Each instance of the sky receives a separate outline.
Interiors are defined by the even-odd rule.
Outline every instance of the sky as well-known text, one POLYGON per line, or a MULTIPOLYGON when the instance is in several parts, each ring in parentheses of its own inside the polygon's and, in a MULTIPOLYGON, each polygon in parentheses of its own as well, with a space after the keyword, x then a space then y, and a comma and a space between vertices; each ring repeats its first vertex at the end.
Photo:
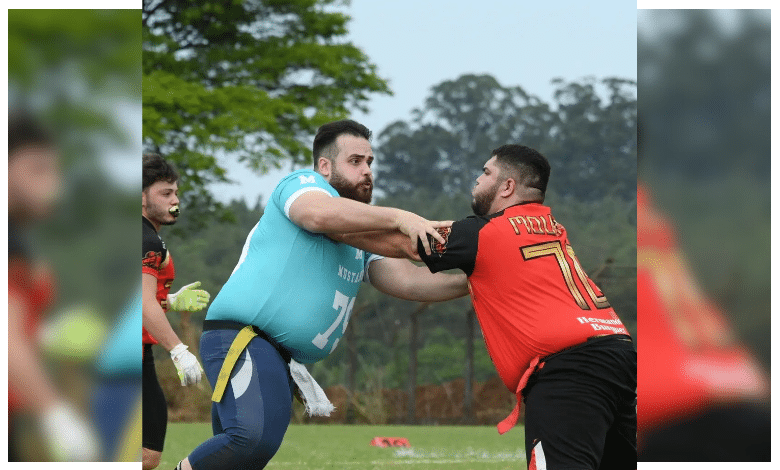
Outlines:
MULTIPOLYGON (((350 117, 368 126, 377 135, 391 122, 410 119, 412 108, 421 107, 432 86, 468 73, 493 75, 503 86, 518 86, 547 102, 552 100, 553 88, 549 82, 556 77, 574 81, 591 75, 596 78, 615 77, 636 80, 636 35, 637 15, 636 4, 627 0, 531 2, 512 0, 455 1, 451 0, 397 0, 390 2, 370 0, 352 0, 351 5, 343 10, 353 18, 348 27, 350 41, 362 50, 377 67, 379 76, 388 80, 394 96, 374 95, 368 104, 369 114, 357 112, 350 117)), ((234 185, 218 184, 211 187, 217 199, 224 202, 243 198, 253 206, 260 196, 264 205, 278 181, 292 169, 288 166, 262 177, 248 171, 238 162, 228 158, 224 162, 229 171, 228 177, 237 181, 234 185)))

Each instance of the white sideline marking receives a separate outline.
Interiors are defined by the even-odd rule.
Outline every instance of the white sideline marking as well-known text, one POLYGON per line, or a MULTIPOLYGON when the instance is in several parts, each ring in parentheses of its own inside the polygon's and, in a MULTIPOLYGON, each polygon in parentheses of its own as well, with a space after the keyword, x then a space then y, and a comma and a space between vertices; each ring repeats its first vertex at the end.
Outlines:
MULTIPOLYGON (((510 461, 521 463, 525 463, 525 458, 520 459, 491 459, 487 460, 483 459, 432 459, 410 460, 377 460, 368 462, 371 465, 401 465, 438 464, 478 463, 498 463, 510 461)), ((366 462, 357 462, 349 461, 347 462, 326 462, 327 465, 334 465, 347 467, 352 466, 365 466, 366 462)), ((300 468, 307 463, 302 462, 272 462, 274 467, 289 466, 300 468)))
MULTIPOLYGON (((493 463, 510 462, 525 463, 525 453, 521 450, 514 452, 498 452, 494 453, 482 450, 477 450, 469 448, 460 452, 435 451, 422 451, 411 448, 403 448, 395 450, 393 458, 383 460, 374 460, 367 463, 371 465, 394 465, 445 464, 474 463, 493 463)), ((365 466, 367 462, 344 461, 346 462, 327 462, 328 465, 343 467, 365 466)), ((305 461, 299 462, 272 462, 275 466, 298 467, 305 465, 305 461)))

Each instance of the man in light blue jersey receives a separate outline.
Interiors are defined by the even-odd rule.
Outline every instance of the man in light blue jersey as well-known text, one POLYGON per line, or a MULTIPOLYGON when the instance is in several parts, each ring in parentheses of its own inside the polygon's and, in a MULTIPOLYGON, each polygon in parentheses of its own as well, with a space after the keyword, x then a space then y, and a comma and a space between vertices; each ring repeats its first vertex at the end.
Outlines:
POLYGON ((431 274, 427 268, 415 265, 403 258, 417 259, 417 242, 431 236, 444 243, 436 228, 449 226, 452 222, 432 222, 407 211, 370 205, 373 184, 370 130, 355 121, 343 120, 321 126, 313 144, 314 170, 298 170, 283 178, 273 192, 262 217, 249 234, 236 268, 208 309, 200 349, 206 375, 215 390, 212 407, 213 436, 194 451, 176 467, 184 470, 262 469, 278 450, 290 420, 294 384, 290 374, 290 362, 311 363, 321 360, 333 352, 344 332, 361 282, 369 282, 382 292, 404 299, 419 301, 443 301, 463 296, 469 293, 465 274, 431 274))

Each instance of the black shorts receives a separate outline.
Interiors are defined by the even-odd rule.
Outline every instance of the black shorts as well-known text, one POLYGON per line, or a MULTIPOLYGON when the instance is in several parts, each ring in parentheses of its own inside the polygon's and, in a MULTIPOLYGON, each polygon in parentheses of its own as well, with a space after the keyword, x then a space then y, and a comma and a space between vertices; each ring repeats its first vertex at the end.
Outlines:
POLYGON ((143 389, 142 404, 143 408, 142 425, 142 444, 143 448, 155 451, 162 452, 167 428, 167 402, 157 378, 151 344, 144 344, 143 357, 143 389))
POLYGON ((529 469, 545 468, 549 470, 578 470, 635 469, 637 460, 636 437, 636 350, 627 336, 614 335, 594 339, 549 357, 542 368, 532 374, 523 392, 525 404, 525 435, 526 455, 529 469))
POLYGON ((639 457, 639 461, 648 462, 671 461, 686 462, 769 462, 771 458, 771 419, 769 407, 751 403, 735 403, 732 405, 712 408, 699 414, 668 423, 664 426, 642 435, 639 457))

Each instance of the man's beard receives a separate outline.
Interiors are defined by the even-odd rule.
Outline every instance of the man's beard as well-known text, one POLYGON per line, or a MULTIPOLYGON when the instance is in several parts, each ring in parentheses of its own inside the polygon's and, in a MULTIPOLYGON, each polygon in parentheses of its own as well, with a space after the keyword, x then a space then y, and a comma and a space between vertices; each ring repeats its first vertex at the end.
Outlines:
POLYGON ((366 183, 371 183, 371 179, 366 179, 355 185, 352 184, 337 171, 334 168, 329 184, 338 192, 341 197, 347 198, 368 204, 372 201, 372 196, 373 184, 367 188, 363 185, 366 183))
POLYGON ((471 205, 475 215, 479 216, 483 216, 487 215, 490 209, 492 202, 495 197, 496 191, 499 183, 497 182, 491 188, 475 195, 471 205))
POLYGON ((150 220, 152 220, 160 225, 174 225, 177 220, 174 216, 171 221, 168 217, 173 215, 169 211, 164 209, 160 206, 152 204, 153 205, 147 205, 147 213, 149 216, 150 220))

